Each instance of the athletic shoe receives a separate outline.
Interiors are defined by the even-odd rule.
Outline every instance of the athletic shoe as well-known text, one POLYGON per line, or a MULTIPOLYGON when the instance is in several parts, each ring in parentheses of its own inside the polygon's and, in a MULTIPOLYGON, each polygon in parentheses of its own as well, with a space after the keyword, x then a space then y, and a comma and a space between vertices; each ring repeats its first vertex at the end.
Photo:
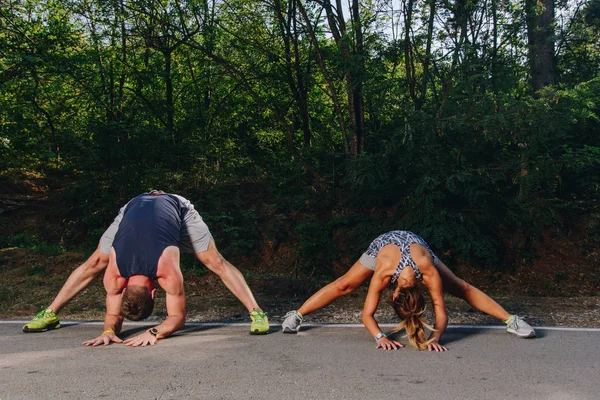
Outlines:
POLYGON ((268 333, 270 327, 269 326, 268 318, 266 313, 255 309, 250 313, 250 317, 252 322, 250 328, 250 334, 264 334, 268 333))
POLYGON ((519 316, 514 315, 507 325, 507 332, 515 335, 521 338, 531 338, 536 336, 534 329, 519 316))
POLYGON ((30 322, 23 326, 23 332, 29 333, 32 332, 44 332, 49 330, 58 329, 60 328, 60 322, 58 316, 50 309, 47 308, 40 311, 30 322))
POLYGON ((295 310, 288 312, 285 316, 285 318, 282 324, 282 329, 283 333, 297 333, 298 330, 304 318, 295 310))

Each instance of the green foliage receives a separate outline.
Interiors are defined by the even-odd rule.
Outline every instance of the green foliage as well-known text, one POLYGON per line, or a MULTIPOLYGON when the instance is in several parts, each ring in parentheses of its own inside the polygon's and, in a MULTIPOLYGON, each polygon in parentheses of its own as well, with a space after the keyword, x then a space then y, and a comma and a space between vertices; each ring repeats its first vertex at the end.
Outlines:
MULTIPOLYGON (((35 252, 49 256, 54 256, 62 254, 66 251, 61 244, 49 244, 39 239, 36 235, 19 234, 8 236, 0 236, 0 248, 9 248, 13 247, 30 249, 35 252)), ((28 273, 36 274, 39 268, 32 266, 28 273)))
MULTIPOLYGON (((589 2, 577 13, 566 3, 557 4, 566 22, 556 27, 556 85, 532 94, 527 23, 523 4, 509 1, 493 11, 487 2, 460 4, 436 2, 430 33, 430 2, 417 5, 407 32, 402 24, 391 30, 388 3, 362 2, 359 22, 332 9, 331 19, 324 18, 318 2, 303 2, 306 18, 295 1, 231 1, 221 7, 218 2, 132 1, 128 2, 7 0, 0 11, 0 169, 28 170, 61 177, 65 240, 86 241, 93 247, 122 204, 139 193, 153 188, 179 193, 192 200, 207 222, 221 251, 234 257, 258 257, 261 242, 291 242, 305 272, 347 256, 356 255, 378 234, 391 229, 412 229, 426 239, 441 255, 491 265, 510 264, 515 252, 523 254, 545 225, 568 227, 570 215, 596 215, 600 176, 600 37, 597 0, 589 2), (354 153, 347 144, 358 133, 357 112, 364 120, 363 151, 354 153), (521 237, 524 244, 516 250, 506 247, 512 237, 521 237)), ((42 240, 26 236, 3 239, 8 244, 45 248, 42 240)))
POLYGON ((294 228, 298 238, 296 242, 295 249, 304 260, 307 260, 306 266, 317 267, 325 265, 329 265, 335 260, 339 258, 339 251, 337 251, 333 238, 333 233, 335 229, 342 227, 348 224, 348 219, 341 217, 332 217, 323 224, 316 220, 316 218, 312 218, 307 221, 297 224, 294 228))

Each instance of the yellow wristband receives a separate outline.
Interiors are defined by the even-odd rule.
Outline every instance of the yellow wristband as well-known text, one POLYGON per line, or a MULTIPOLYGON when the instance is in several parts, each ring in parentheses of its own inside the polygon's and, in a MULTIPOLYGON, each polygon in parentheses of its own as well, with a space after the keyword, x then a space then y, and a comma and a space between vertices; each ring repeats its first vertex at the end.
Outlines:
POLYGON ((115 334, 114 330, 111 329, 103 331, 101 335, 103 335, 107 333, 110 333, 115 334))

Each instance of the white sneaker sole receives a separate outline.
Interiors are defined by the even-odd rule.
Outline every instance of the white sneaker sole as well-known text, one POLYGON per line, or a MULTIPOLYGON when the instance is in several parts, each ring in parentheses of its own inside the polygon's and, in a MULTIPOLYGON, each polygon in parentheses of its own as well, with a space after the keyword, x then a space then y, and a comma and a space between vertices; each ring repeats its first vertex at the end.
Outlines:
POLYGON ((285 333, 297 333, 297 329, 293 329, 290 327, 286 327, 288 326, 284 327, 283 326, 282 332, 285 333))
POLYGON ((507 333, 514 335, 520 338, 534 338, 536 335, 534 331, 524 335, 517 332, 513 330, 507 329, 507 333))

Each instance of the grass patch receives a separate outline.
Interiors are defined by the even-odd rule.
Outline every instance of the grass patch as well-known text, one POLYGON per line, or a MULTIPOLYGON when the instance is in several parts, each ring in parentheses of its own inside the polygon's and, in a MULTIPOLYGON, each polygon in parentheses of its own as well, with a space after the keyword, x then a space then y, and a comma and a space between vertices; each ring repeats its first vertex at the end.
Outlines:
POLYGON ((13 288, 6 286, 0 286, 0 303, 2 304, 6 304, 10 303, 11 300, 15 298, 15 291, 13 288))
POLYGON ((0 248, 9 248, 13 247, 29 249, 39 254, 42 254, 48 256, 55 256, 63 254, 66 251, 61 244, 49 244, 39 239, 36 235, 20 234, 16 234, 14 235, 0 237, 0 248))
POLYGON ((29 276, 42 275, 46 275, 47 273, 46 269, 43 267, 38 265, 34 265, 26 268, 26 274, 29 276))

